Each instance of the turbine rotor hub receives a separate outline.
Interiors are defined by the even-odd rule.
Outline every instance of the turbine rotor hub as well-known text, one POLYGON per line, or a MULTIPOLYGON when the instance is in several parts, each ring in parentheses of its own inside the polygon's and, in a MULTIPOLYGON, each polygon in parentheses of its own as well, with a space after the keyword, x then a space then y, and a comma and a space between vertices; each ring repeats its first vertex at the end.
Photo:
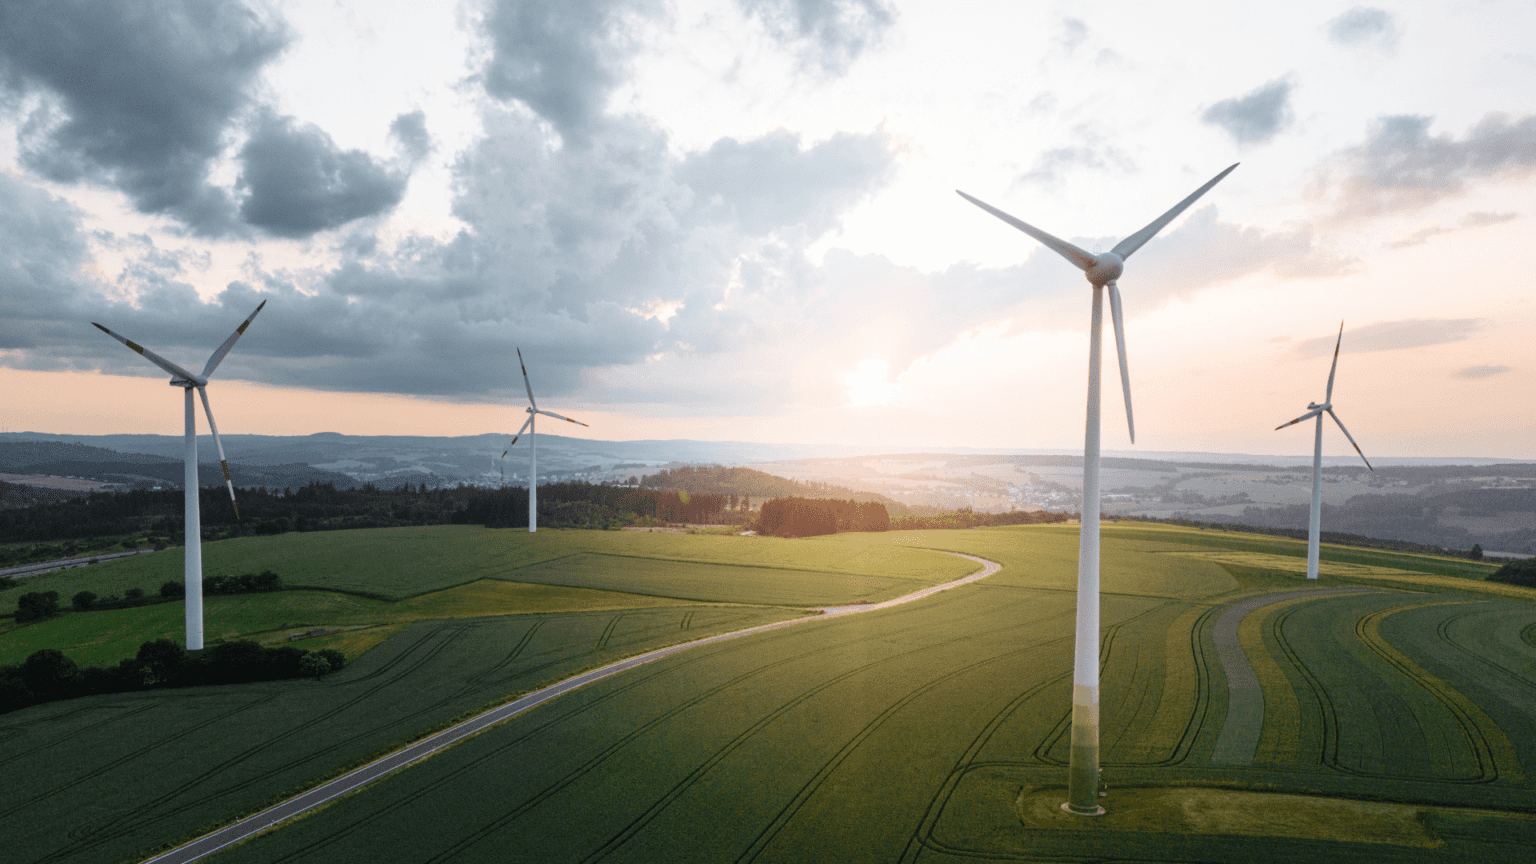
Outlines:
POLYGON ((1085 275, 1089 282, 1096 288, 1101 287, 1108 283, 1116 281, 1123 271, 1124 259, 1113 251, 1094 256, 1096 261, 1095 265, 1085 271, 1085 275))

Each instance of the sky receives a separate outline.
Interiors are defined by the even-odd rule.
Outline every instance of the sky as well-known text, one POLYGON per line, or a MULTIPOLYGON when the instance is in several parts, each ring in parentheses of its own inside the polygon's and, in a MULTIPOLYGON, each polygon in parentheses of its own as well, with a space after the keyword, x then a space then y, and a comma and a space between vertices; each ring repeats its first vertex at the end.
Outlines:
MULTIPOLYGON (((10 0, 0 15, 0 431, 181 434, 181 395, 162 372, 90 325, 96 321, 195 371, 263 300, 266 304, 207 388, 221 433, 458 435, 516 431, 525 405, 518 347, 541 407, 590 423, 551 431, 606 440, 669 438, 872 446, 1072 449, 1082 447, 1092 291, 1079 270, 1038 242, 956 196, 957 188, 1088 251, 1107 251, 1235 162, 1240 166, 1130 258, 1120 279, 1139 450, 1310 454, 1310 425, 1274 430, 1324 395, 1335 338, 1344 326, 1333 404, 1367 455, 1536 458, 1536 303, 1518 251, 1536 242, 1529 204, 1536 189, 1536 6, 1524 2, 1230 4, 895 2, 891 0, 464 0, 87 2, 10 0)), ((1104 448, 1130 451, 1111 332, 1105 330, 1104 448)), ((1331 426, 1324 453, 1352 452, 1331 426)))

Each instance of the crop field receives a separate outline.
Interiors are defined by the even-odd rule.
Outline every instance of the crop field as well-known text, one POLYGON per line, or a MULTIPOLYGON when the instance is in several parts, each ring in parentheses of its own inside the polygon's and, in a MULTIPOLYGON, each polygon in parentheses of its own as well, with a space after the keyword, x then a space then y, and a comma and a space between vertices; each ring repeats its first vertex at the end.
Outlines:
POLYGON ((677 608, 423 621, 408 626, 384 645, 324 679, 118 694, 45 704, 0 718, 0 845, 8 862, 115 862, 229 816, 254 809, 260 803, 472 709, 636 652, 787 617, 785 612, 746 607, 677 608))
MULTIPOLYGON (((1487 594, 1476 579, 1491 568, 1446 559, 1324 547, 1323 579, 1309 584, 1294 568, 1306 545, 1275 538, 1159 526, 1105 525, 1101 743, 1108 815, 1095 819, 1064 815, 1076 550, 1075 525, 836 537, 847 546, 965 551, 1005 565, 995 576, 908 605, 822 620, 692 649, 567 693, 299 820, 219 853, 218 862, 565 861, 1531 861, 1536 845, 1536 589, 1487 594)), ((0 718, 0 770, 28 775, 21 789, 0 794, 0 844, 27 850, 16 861, 115 860, 242 813, 308 774, 335 774, 330 741, 393 722, 380 739, 408 737, 414 712, 474 686, 471 704, 551 671, 515 672, 538 640, 585 650, 555 662, 576 665, 633 633, 633 646, 715 615, 767 620, 760 608, 714 606, 599 613, 415 622, 332 680, 56 703, 0 718), (206 756, 161 738, 220 741, 221 711, 237 718, 240 741, 206 756), (460 654, 478 659, 442 684, 396 667, 449 668, 460 654), (328 715, 347 688, 384 711, 328 715), (281 698, 289 713, 270 741, 256 732, 281 698), (335 693, 311 707, 286 693, 335 693), (161 765, 146 791, 128 788, 161 765), (521 650, 530 620, 546 621, 521 650)), ((596 579, 612 551, 581 552, 596 579)), ((907 571, 891 578, 943 581, 907 571)), ((766 551, 753 564, 781 565, 766 551)))
MULTIPOLYGON (((321 637, 301 643, 304 648, 338 647, 352 657, 394 632, 400 623, 430 618, 681 605, 687 601, 797 607, 876 602, 967 574, 971 565, 948 556, 841 535, 807 542, 768 538, 625 532, 491 530, 453 525, 422 528, 324 532, 245 538, 204 544, 205 574, 216 575, 275 570, 287 585, 320 589, 273 594, 205 597, 205 623, 208 639, 286 640, 290 630, 369 627, 371 632, 321 637)), ((58 648, 79 665, 110 665, 134 653, 142 642, 157 638, 181 639, 185 607, 178 602, 130 609, 73 613, 23 627, 0 623, 0 664, 18 663, 40 648, 58 648)), ((64 607, 78 590, 116 596, 135 586, 154 596, 163 582, 183 579, 180 549, 29 578, 0 595, 0 612, 14 610, 17 597, 28 591, 57 590, 64 607)))

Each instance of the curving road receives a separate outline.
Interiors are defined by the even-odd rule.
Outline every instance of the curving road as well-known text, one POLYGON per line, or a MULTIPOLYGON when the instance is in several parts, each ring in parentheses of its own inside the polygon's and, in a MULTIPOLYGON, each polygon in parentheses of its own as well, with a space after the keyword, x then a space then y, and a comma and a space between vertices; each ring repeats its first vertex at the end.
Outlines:
POLYGON ((574 689, 691 648, 827 618, 883 609, 911 602, 989 577, 999 571, 1002 565, 972 555, 944 552, 983 565, 983 569, 969 576, 926 588, 882 603, 821 608, 821 615, 791 619, 684 643, 648 652, 578 675, 526 695, 407 746, 344 775, 185 844, 145 860, 144 864, 184 864, 202 859, 226 847, 254 837, 331 800, 356 791, 456 743, 574 689))

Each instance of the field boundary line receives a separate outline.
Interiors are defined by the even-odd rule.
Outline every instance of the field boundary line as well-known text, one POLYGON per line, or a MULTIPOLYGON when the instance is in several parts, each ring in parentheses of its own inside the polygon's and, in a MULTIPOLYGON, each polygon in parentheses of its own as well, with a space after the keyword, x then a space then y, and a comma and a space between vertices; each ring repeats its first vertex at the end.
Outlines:
POLYGON ((888 608, 923 599, 939 592, 969 584, 999 572, 1003 565, 973 555, 943 551, 982 565, 982 570, 953 581, 932 586, 881 603, 821 608, 822 614, 779 621, 657 649, 585 672, 522 696, 406 746, 347 773, 181 845, 143 860, 143 864, 187 864, 273 829, 331 801, 361 789, 481 732, 578 688, 686 650, 757 633, 767 632, 803 623, 888 608))

